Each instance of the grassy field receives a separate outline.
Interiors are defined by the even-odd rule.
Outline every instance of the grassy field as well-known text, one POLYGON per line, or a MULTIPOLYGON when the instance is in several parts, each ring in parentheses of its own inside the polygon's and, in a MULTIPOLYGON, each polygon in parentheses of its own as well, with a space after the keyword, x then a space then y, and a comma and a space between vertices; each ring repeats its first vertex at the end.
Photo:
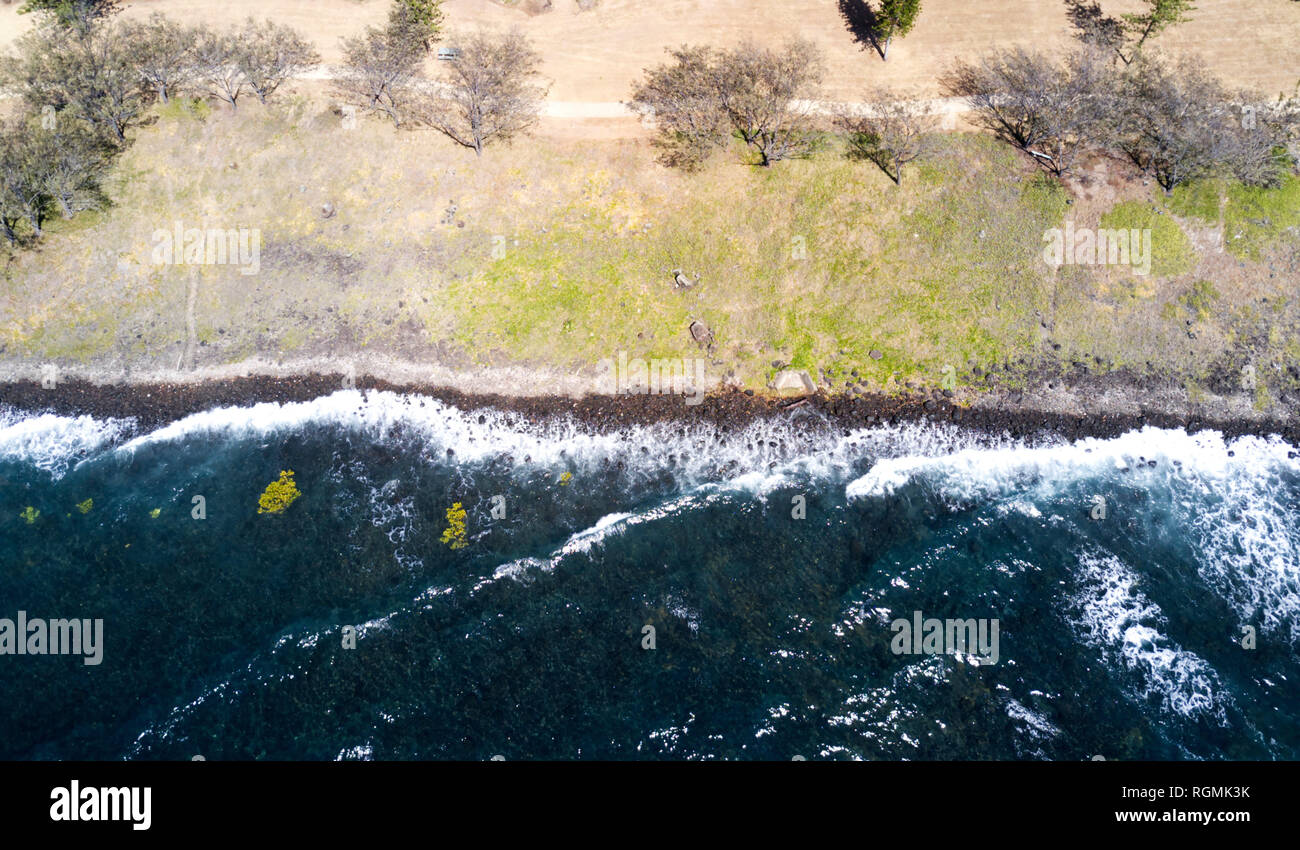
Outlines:
POLYGON ((108 186, 114 207, 53 225, 40 247, 9 257, 0 304, 0 359, 141 369, 372 352, 454 366, 520 364, 588 375, 608 357, 710 357, 710 372, 748 387, 763 388, 779 365, 807 369, 818 382, 889 390, 940 384, 949 365, 962 385, 994 366, 1012 383, 1041 368, 1129 369, 1211 388, 1251 360, 1272 392, 1295 385, 1300 180, 1268 192, 1214 182, 1164 194, 1113 163, 1097 163, 1099 178, 1065 188, 1035 171, 1024 158, 984 135, 950 134, 933 158, 907 171, 900 188, 871 164, 848 160, 834 142, 814 158, 762 169, 725 154, 689 176, 657 166, 645 143, 615 140, 580 144, 541 139, 491 151, 480 161, 430 132, 401 132, 368 120, 349 130, 324 101, 290 98, 266 108, 251 102, 236 115, 174 103, 142 130, 108 186), (1049 266, 1043 261, 1044 233, 1069 219, 1077 227, 1149 227, 1155 242, 1153 274, 1143 277, 1124 267, 1049 266), (258 275, 242 275, 234 265, 156 265, 153 234, 178 222, 185 227, 259 229, 262 242, 258 275), (688 331, 694 319, 712 328, 716 346, 704 355, 688 331), (674 268, 699 283, 687 290, 673 287, 674 268))

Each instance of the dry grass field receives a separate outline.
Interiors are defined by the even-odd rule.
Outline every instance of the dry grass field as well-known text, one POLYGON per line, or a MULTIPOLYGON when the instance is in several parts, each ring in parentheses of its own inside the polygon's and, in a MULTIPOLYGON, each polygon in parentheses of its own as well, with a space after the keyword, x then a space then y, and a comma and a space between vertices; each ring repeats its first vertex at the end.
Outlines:
MULTIPOLYGON (((937 75, 954 59, 969 59, 991 47, 1021 44, 1047 50, 1067 48, 1071 30, 1062 0, 928 0, 913 33, 894 43, 888 63, 855 39, 841 14, 839 0, 602 0, 594 10, 579 13, 575 0, 554 0, 552 12, 533 16, 490 0, 445 0, 448 33, 477 26, 520 27, 545 54, 544 73, 552 81, 551 98, 557 101, 614 102, 624 100, 644 67, 660 62, 665 48, 683 43, 733 44, 748 38, 771 43, 795 34, 820 43, 828 58, 827 98, 855 99, 865 86, 883 84, 935 95, 937 75)), ((1230 84, 1271 92, 1292 91, 1300 80, 1300 5, 1290 0, 1198 0, 1194 19, 1158 37, 1161 47, 1175 54, 1196 53, 1230 84)), ((316 43, 326 62, 337 61, 339 39, 385 19, 386 0, 134 0, 125 13, 136 18, 157 10, 184 20, 220 25, 236 22, 251 14, 297 27, 316 43)), ((16 14, 17 3, 0 7, 0 45, 6 44, 31 25, 30 18, 16 14)), ((1113 16, 1139 7, 1136 0, 1104 0, 1103 8, 1113 16)))

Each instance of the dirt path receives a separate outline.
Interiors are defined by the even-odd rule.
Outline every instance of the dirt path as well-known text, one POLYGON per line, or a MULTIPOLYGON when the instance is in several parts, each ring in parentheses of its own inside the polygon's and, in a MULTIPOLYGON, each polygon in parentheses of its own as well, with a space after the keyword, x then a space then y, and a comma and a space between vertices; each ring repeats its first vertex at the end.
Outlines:
MULTIPOLYGON (((639 119, 638 114, 634 112, 622 101, 579 101, 549 99, 544 102, 541 113, 543 117, 580 120, 595 119, 639 119)), ((968 106, 963 98, 932 98, 919 101, 927 105, 938 116, 957 115, 968 112, 968 106)), ((844 107, 864 108, 862 103, 851 101, 800 101, 794 104, 820 114, 834 114, 844 107)), ((327 82, 335 78, 335 73, 330 66, 323 66, 299 76, 298 79, 316 82, 327 82)))
MULTIPOLYGON (((555 0, 554 12, 531 17, 487 0, 445 0, 448 41, 458 32, 480 26, 520 28, 543 51, 543 74, 552 81, 550 96, 558 103, 615 103, 625 98, 644 68, 663 62, 665 48, 688 42, 732 45, 748 38, 771 43, 796 35, 815 40, 827 54, 827 98, 854 101, 869 87, 885 85, 928 97, 938 96, 937 77, 956 58, 971 58, 994 47, 1018 45, 1052 51, 1066 49, 1073 41, 1063 0, 928 0, 914 32, 893 44, 888 63, 855 36, 841 9, 861 7, 861 0, 603 0, 594 11, 578 13, 575 0, 555 0)), ((1289 0, 1198 0, 1193 19, 1158 37, 1158 45, 1175 53, 1196 54, 1230 85, 1257 87, 1270 95, 1294 89, 1300 79, 1300 4, 1289 0)), ((301 29, 315 42, 326 64, 340 60, 339 40, 385 20, 388 0, 193 0, 132 0, 124 15, 141 18, 156 10, 187 22, 229 27, 249 16, 272 19, 301 29)), ((17 15, 18 3, 0 6, 0 47, 32 26, 32 15, 17 15)), ((1112 16, 1138 8, 1139 0, 1100 0, 1104 9, 1112 16)))

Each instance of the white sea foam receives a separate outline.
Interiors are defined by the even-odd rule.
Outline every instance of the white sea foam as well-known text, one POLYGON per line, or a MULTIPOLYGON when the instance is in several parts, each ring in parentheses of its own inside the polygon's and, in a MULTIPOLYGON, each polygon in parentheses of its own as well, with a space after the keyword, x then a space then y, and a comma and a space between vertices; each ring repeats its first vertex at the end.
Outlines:
POLYGON ((887 496, 914 479, 926 478, 942 488, 945 494, 957 499, 990 498, 1015 492, 1034 496, 1051 495, 1065 481, 1085 476, 1110 478, 1124 470, 1134 470, 1133 474, 1162 477, 1174 469, 1220 480, 1246 475, 1252 477, 1268 467, 1288 466, 1300 472, 1300 460, 1287 458, 1288 445, 1279 439, 1241 438, 1227 443, 1218 432, 1206 431, 1189 434, 1183 431, 1146 427, 1109 439, 1092 438, 1033 447, 1013 443, 992 448, 977 446, 948 451, 898 454, 882 457, 867 473, 849 484, 845 494, 850 498, 887 496), (1154 469, 1146 464, 1154 459, 1157 463, 1154 469))
POLYGON ((1240 618, 1293 643, 1300 642, 1300 530, 1295 526, 1300 510, 1294 495, 1300 487, 1300 459, 1288 456, 1295 450, 1279 438, 1244 437, 1229 441, 1216 432, 1188 432, 1147 427, 1109 440, 1094 439, 1036 447, 965 448, 954 453, 925 453, 880 458, 871 469, 844 488, 848 499, 887 497, 909 482, 924 481, 948 500, 988 500, 997 513, 1040 517, 1041 507, 1081 480, 1092 480, 1097 494, 1114 485, 1143 485, 1158 496, 1176 522, 1195 536, 1192 547, 1201 579, 1232 605, 1240 618))
POLYGON ((948 678, 948 662, 944 656, 923 656, 894 672, 887 681, 878 686, 847 695, 840 706, 829 707, 825 721, 828 726, 849 728, 862 737, 875 752, 902 759, 915 754, 920 748, 919 740, 906 733, 907 728, 926 723, 923 710, 914 697, 948 678))
POLYGON ((480 580, 473 588, 474 592, 503 578, 525 579, 532 570, 552 571, 565 560, 575 555, 586 555, 595 547, 601 545, 611 536, 623 534, 628 528, 656 521, 665 517, 687 512, 700 503, 700 499, 693 495, 687 495, 637 513, 619 513, 607 515, 601 518, 591 527, 574 533, 546 558, 526 557, 498 566, 491 577, 480 580))
POLYGON ((1234 442, 1236 457, 1213 475, 1192 474, 1171 507, 1174 519, 1191 534, 1200 578, 1233 607, 1240 619, 1295 645, 1300 643, 1300 529, 1300 506, 1293 495, 1300 490, 1300 465, 1286 457, 1287 447, 1279 442, 1248 438, 1234 442))
POLYGON ((1042 714, 1034 712, 1014 698, 1009 698, 1006 705, 1007 715, 1023 729, 1028 736, 1034 739, 1049 739, 1061 735, 1061 730, 1042 714))
POLYGON ((1160 608, 1140 591, 1136 573, 1114 556, 1084 551, 1080 554, 1076 590, 1072 598, 1068 615, 1082 641, 1098 649, 1112 664, 1117 660, 1129 673, 1128 691, 1134 700, 1144 704, 1154 699, 1166 712, 1185 717, 1210 716, 1225 726, 1228 722, 1226 712, 1233 702, 1214 669, 1200 656, 1180 646, 1162 633, 1167 622, 1160 608))
POLYGON ((106 419, 101 420, 88 416, 69 417, 52 414, 26 414, 0 406, 0 461, 25 463, 50 473, 56 479, 61 477, 77 462, 119 441, 134 428, 133 420, 106 419))
POLYGON ((734 480, 733 486, 763 494, 797 477, 830 478, 850 473, 863 456, 936 455, 970 447, 1011 444, 944 424, 916 422, 833 433, 799 424, 798 417, 760 421, 726 432, 710 425, 661 423, 633 426, 598 434, 574 420, 555 416, 533 423, 521 414, 491 410, 463 411, 428 397, 377 391, 344 390, 308 401, 215 408, 186 417, 125 441, 135 423, 79 417, 36 416, 0 410, 0 457, 9 456, 54 469, 70 459, 108 449, 127 454, 145 447, 202 438, 210 440, 263 440, 316 427, 333 428, 374 441, 414 444, 427 461, 471 464, 504 460, 519 466, 590 471, 615 465, 629 476, 667 476, 686 489, 707 481, 734 480))
POLYGON ((233 439, 263 439, 312 427, 336 427, 375 441, 404 440, 417 441, 427 459, 470 464, 508 459, 521 466, 591 468, 621 463, 630 474, 668 474, 687 487, 709 480, 735 478, 738 486, 770 491, 791 474, 816 477, 842 475, 864 455, 938 454, 966 447, 1010 444, 944 424, 917 422, 852 430, 846 435, 802 427, 794 418, 760 421, 726 433, 710 425, 660 423, 633 426, 598 434, 575 421, 557 416, 536 424, 518 413, 489 410, 463 411, 427 397, 376 391, 346 390, 308 401, 218 408, 194 414, 126 442, 117 451, 132 452, 144 446, 190 439, 199 436, 233 439))

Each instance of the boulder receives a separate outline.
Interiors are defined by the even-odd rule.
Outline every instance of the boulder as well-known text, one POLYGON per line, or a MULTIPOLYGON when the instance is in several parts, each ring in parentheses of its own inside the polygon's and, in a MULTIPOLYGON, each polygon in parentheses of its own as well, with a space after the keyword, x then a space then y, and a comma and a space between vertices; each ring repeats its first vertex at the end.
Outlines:
POLYGON ((703 323, 697 320, 693 320, 689 326, 690 333, 695 341, 701 345, 711 345, 713 341, 713 336, 711 330, 703 323))
POLYGON ((698 279, 692 280, 684 274, 681 269, 673 269, 671 273, 673 277, 674 288, 688 289, 694 286, 698 283, 698 279))
POLYGON ((811 377, 806 371, 786 369, 777 374, 773 381, 772 386, 775 391, 782 394, 810 394, 816 392, 816 385, 811 377))

